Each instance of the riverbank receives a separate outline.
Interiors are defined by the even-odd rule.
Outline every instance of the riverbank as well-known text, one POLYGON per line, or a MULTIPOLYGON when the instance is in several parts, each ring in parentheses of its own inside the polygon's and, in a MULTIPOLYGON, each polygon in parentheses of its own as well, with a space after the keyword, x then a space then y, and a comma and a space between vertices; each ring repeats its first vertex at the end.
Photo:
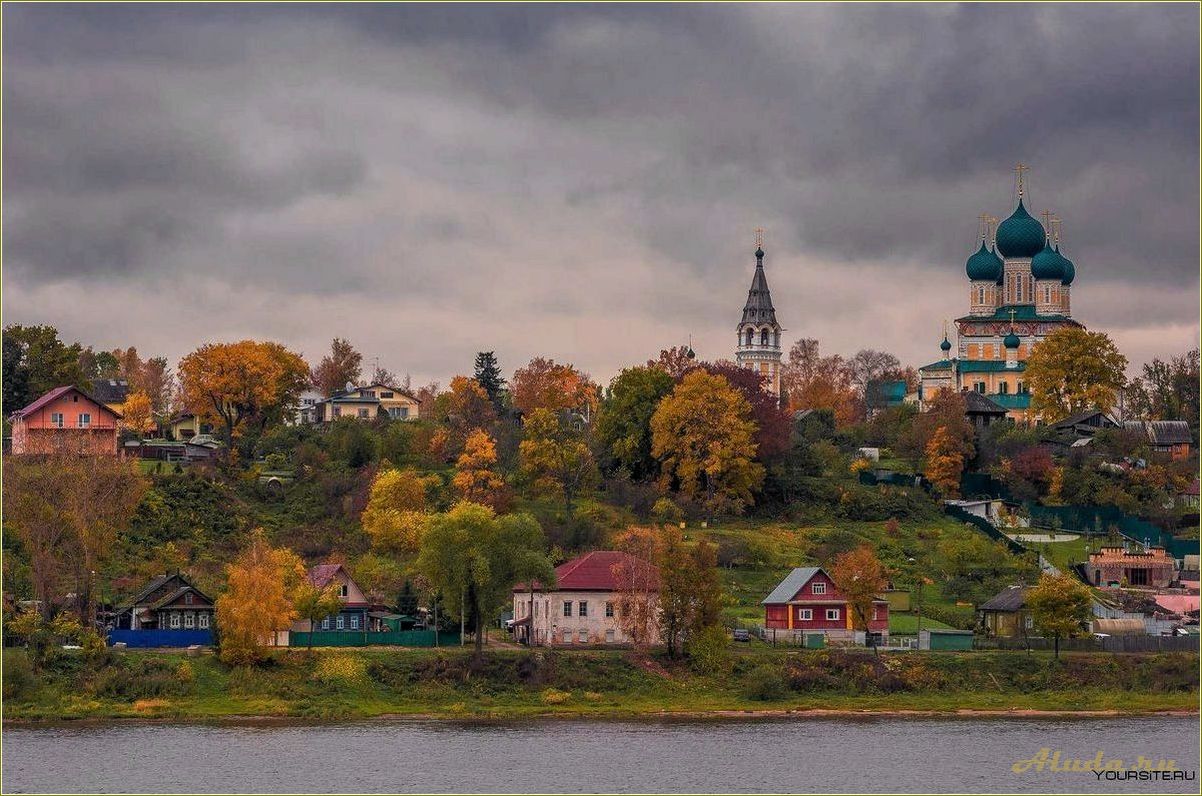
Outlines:
POLYGON ((273 663, 254 669, 225 667, 212 655, 130 650, 90 663, 78 655, 65 655, 32 672, 22 650, 5 651, 5 724, 90 720, 241 721, 256 718, 330 720, 382 718, 446 719, 631 718, 643 716, 693 718, 847 717, 872 715, 965 717, 1106 716, 1158 713, 1193 715, 1198 709, 1197 654, 1102 655, 1032 656, 1022 653, 913 653, 891 656, 825 651, 771 651, 735 655, 720 672, 698 673, 685 666, 614 651, 557 651, 493 650, 479 666, 461 650, 325 649, 281 652, 273 663))

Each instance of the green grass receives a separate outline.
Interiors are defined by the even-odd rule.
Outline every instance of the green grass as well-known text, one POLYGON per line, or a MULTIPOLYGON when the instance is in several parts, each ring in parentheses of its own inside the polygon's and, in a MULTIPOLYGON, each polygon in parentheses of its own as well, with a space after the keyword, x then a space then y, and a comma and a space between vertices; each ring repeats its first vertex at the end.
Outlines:
MULTIPOLYGON (((918 631, 918 617, 916 613, 890 612, 889 617, 889 633, 915 635, 918 631)), ((927 630, 940 629, 952 629, 951 626, 924 615, 922 619, 922 628, 927 630)))
MULTIPOLYGON (((1082 536, 1074 540, 1058 542, 1022 542, 1029 549, 1043 554, 1045 558, 1061 571, 1066 571, 1074 564, 1088 560, 1087 546, 1089 538, 1082 536)), ((1033 533, 1038 531, 1032 529, 1033 533)))
MULTIPOLYGON (((1123 712, 1197 709, 1196 655, 1118 656, 1078 653, 1054 662, 1049 655, 1000 652, 950 653, 904 653, 892 656, 778 650, 758 643, 735 645, 729 669, 703 676, 682 665, 620 651, 546 651, 490 650, 482 667, 469 667, 467 651, 418 649, 291 650, 278 653, 274 665, 252 669, 226 667, 212 655, 192 657, 180 652, 127 651, 97 671, 66 660, 50 675, 26 675, 5 685, 4 720, 143 718, 202 720, 250 716, 276 716, 330 720, 396 715, 515 718, 551 715, 627 717, 641 714, 813 709, 885 711, 892 710, 1115 710, 1123 712), (826 686, 809 686, 785 679, 772 698, 755 696, 755 683, 764 677, 784 678, 792 668, 830 673, 826 686), (903 691, 875 686, 873 670, 910 678, 903 691), (180 681, 175 673, 185 662, 192 675, 180 681)), ((24 650, 5 650, 5 674, 24 650)))

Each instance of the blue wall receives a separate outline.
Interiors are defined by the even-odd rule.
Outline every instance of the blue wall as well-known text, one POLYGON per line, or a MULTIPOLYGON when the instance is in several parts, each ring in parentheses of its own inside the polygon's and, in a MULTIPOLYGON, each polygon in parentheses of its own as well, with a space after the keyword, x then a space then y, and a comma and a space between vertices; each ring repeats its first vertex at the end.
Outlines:
POLYGON ((212 630, 127 630, 109 630, 108 641, 110 645, 123 641, 128 647, 187 647, 192 645, 213 646, 212 630))

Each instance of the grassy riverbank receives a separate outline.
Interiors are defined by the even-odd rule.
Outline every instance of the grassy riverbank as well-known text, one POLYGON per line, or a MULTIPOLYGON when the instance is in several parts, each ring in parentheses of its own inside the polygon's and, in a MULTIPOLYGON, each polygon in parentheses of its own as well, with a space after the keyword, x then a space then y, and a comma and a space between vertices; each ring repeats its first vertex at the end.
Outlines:
POLYGON ((614 717, 667 713, 699 715, 751 711, 770 713, 791 710, 900 711, 1134 711, 1197 710, 1197 654, 1121 655, 1073 654, 1055 662, 1050 656, 1019 653, 921 653, 875 658, 870 654, 815 651, 744 650, 733 656, 728 670, 704 676, 685 667, 614 651, 555 651, 493 650, 479 667, 462 650, 324 650, 282 652, 272 664, 254 669, 227 668, 209 654, 195 657, 173 652, 127 651, 92 664, 66 653, 39 672, 31 671, 21 649, 5 651, 5 721, 135 718, 206 720, 251 716, 292 717, 324 720, 403 715, 455 718, 516 718, 548 715, 614 717))

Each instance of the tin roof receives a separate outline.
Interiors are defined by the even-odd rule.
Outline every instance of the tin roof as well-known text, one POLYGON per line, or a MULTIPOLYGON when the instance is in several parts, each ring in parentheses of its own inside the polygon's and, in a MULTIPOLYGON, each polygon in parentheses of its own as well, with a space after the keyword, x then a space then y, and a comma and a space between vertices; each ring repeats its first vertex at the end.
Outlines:
POLYGON ((762 600, 760 604, 774 604, 787 603, 817 574, 823 570, 819 567, 799 567, 793 569, 773 590, 767 597, 762 600))
POLYGON ((13 413, 13 417, 24 417, 41 409, 60 397, 71 392, 75 392, 93 402, 103 411, 107 412, 117 418, 122 416, 109 408, 101 401, 73 385, 66 385, 52 389, 29 404, 13 413))
MULTIPOLYGON (((622 587, 620 569, 627 565, 647 575, 646 582, 653 584, 652 590, 658 590, 658 571, 650 564, 630 554, 620 551, 592 551, 562 564, 555 568, 557 591, 619 591, 622 587)), ((529 587, 524 582, 514 585, 514 591, 525 591, 529 587)), ((542 585, 536 580, 533 585, 536 590, 542 590, 542 585)))

